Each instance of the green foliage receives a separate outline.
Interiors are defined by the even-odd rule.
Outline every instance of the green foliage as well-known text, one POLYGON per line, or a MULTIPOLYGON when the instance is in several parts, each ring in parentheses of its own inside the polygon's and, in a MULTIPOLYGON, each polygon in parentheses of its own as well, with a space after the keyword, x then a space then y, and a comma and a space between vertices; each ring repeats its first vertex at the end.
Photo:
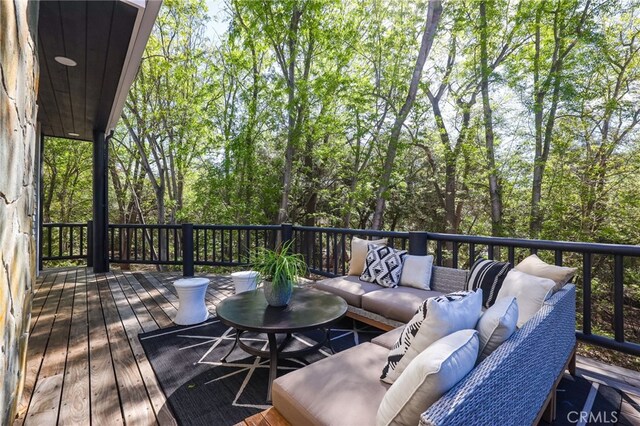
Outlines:
POLYGON ((302 254, 293 254, 291 249, 293 240, 283 244, 275 250, 271 250, 264 248, 260 248, 256 256, 252 258, 252 268, 258 272, 263 280, 272 282, 275 287, 292 285, 298 278, 306 275, 307 267, 302 254))
MULTIPOLYGON (((325 226, 370 227, 394 117, 405 99, 425 23, 428 1, 336 1, 283 1, 227 0, 218 18, 227 30, 212 39, 204 0, 166 0, 163 6, 110 149, 112 222, 277 223, 284 191, 283 180, 288 161, 292 173, 286 215, 294 223, 325 226), (290 27, 294 11, 301 13, 295 38, 290 27), (292 154, 288 160, 286 149, 291 140, 292 154)), ((480 2, 445 1, 443 17, 419 86, 416 101, 402 129, 388 188, 382 195, 386 200, 383 229, 492 233, 489 175, 497 175, 501 186, 503 235, 530 237, 533 171, 535 158, 544 165, 541 193, 542 238, 638 244, 639 239, 640 195, 635 184, 640 165, 637 124, 640 118, 640 27, 638 1, 549 0, 537 2, 486 1, 487 54, 490 70, 483 70, 480 61, 480 2), (495 168, 488 166, 480 77, 487 71, 495 137, 495 168), (535 110, 542 110, 542 133, 549 128, 548 158, 536 157, 535 110), (438 115, 429 96, 442 88, 438 115), (552 68, 558 54, 566 50, 561 68, 552 68), (546 87, 544 101, 536 103, 536 94, 546 87), (536 54, 536 30, 540 40, 536 54)), ((45 180, 50 183, 49 221, 90 219, 91 145, 50 141, 45 151, 45 180)))

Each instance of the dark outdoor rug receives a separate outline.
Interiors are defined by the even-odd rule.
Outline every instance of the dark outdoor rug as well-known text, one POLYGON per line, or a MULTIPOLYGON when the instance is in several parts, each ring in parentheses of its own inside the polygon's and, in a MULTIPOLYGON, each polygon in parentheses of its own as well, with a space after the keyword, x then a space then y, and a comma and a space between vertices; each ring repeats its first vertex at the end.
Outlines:
MULTIPOLYGON (((177 326, 138 335, 143 347, 173 412, 179 423, 183 425, 232 425, 269 407, 266 401, 269 360, 246 354, 242 349, 236 348, 224 364, 219 361, 232 346, 235 338, 235 331, 225 326, 214 317, 201 324, 193 326, 177 326)), ((619 391, 604 385, 595 385, 582 378, 574 378, 566 374, 559 386, 556 425, 575 425, 580 423, 579 412, 592 413, 583 424, 588 425, 614 424, 620 409, 622 397, 619 391)), ((338 352, 372 339, 383 332, 348 318, 344 318, 332 329, 331 338, 334 349, 338 352)), ((327 347, 298 359, 280 360, 278 366, 278 376, 331 355, 327 347)), ((323 337, 317 332, 294 334, 295 339, 288 348, 296 349, 311 345, 323 337)), ((243 333, 243 339, 255 339, 252 343, 267 349, 266 335, 243 333)))
MULTIPOLYGON (((201 324, 193 326, 177 326, 139 335, 139 338, 171 408, 179 423, 185 425, 232 425, 269 407, 266 402, 269 360, 249 355, 237 347, 224 363, 219 362, 232 346, 235 338, 235 330, 227 327, 214 317, 201 324)), ((331 331, 332 346, 337 353, 380 335, 382 331, 344 317, 331 331)), ((278 360, 278 376, 324 358, 331 354, 328 348, 323 347, 299 359, 278 360)), ((323 332, 294 333, 294 340, 289 344, 288 349, 300 349, 320 341, 323 337, 323 332)), ((268 349, 267 336, 254 333, 242 333, 243 340, 256 339, 251 343, 268 349)))
MULTIPOLYGON (((566 372, 557 389, 557 406, 556 419, 552 424, 559 426, 582 424, 583 425, 610 425, 618 423, 622 398, 622 394, 617 390, 606 385, 593 383, 581 377, 573 377, 566 372)), ((541 421, 541 425, 549 424, 541 421)))

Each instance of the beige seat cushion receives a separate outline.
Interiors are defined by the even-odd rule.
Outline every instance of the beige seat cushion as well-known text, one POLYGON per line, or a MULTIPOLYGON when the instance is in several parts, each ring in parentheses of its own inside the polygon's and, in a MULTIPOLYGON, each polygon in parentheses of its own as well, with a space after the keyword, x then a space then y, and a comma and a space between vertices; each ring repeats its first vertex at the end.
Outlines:
POLYGON ((395 288, 386 288, 368 293, 362 296, 362 308, 366 310, 383 316, 387 318, 403 322, 409 322, 422 302, 429 298, 443 295, 439 292, 422 290, 410 287, 397 287, 395 288))
POLYGON ((337 277, 319 281, 314 284, 315 289, 326 291, 341 297, 350 305, 357 307, 361 307, 361 296, 370 292, 382 289, 382 287, 374 283, 370 283, 359 280, 359 277, 355 276, 346 276, 342 277, 337 277))
POLYGON ((379 380, 380 372, 385 363, 389 349, 370 343, 364 343, 278 378, 273 382, 272 397, 273 406, 293 425, 374 425, 378 408, 389 386, 379 380))
POLYGON ((387 332, 371 340, 371 343, 373 343, 386 348, 391 349, 397 341, 401 334, 404 327, 399 327, 395 329, 387 332))

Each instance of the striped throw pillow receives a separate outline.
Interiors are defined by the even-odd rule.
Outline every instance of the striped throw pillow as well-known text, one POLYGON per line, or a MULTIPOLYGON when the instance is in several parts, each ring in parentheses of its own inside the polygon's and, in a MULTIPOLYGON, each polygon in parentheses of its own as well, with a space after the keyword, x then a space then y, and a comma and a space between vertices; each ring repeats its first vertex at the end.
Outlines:
POLYGON ((479 257, 472 266, 469 272, 466 290, 473 291, 479 288, 483 289, 483 306, 487 308, 491 307, 497 299, 498 293, 507 274, 512 267, 511 263, 505 262, 500 262, 486 259, 479 257))
MULTIPOLYGON (((407 323, 398 339, 392 348, 390 349, 387 361, 383 369, 380 379, 385 382, 391 384, 402 372, 414 357, 416 353, 408 353, 411 346, 425 321, 430 322, 427 318, 428 314, 428 305, 435 306, 432 304, 444 305, 454 302, 460 301, 476 293, 465 291, 461 291, 431 298, 422 302, 412 319, 407 323)), ((429 324, 429 329, 434 329, 434 333, 440 333, 431 340, 436 340, 453 331, 448 329, 452 327, 457 331, 454 320, 448 321, 441 321, 445 316, 435 316, 429 324)), ((471 307, 470 312, 471 322, 475 325, 480 312, 480 301, 478 300, 476 308, 471 307)), ((465 317, 466 307, 467 304, 463 304, 456 309, 458 313, 465 317)), ((417 353, 422 352, 419 349, 417 353)))

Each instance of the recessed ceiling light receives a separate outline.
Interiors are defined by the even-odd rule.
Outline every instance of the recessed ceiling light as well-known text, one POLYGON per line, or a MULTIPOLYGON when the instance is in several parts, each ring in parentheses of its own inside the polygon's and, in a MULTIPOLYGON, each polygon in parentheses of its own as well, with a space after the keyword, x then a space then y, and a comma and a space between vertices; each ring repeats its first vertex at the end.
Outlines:
POLYGON ((53 59, 55 59, 55 61, 65 66, 73 67, 77 65, 77 63, 73 60, 69 58, 62 56, 57 56, 53 59))
POLYGON ((70 132, 67 134, 72 137, 79 137, 80 135, 78 133, 70 132))

